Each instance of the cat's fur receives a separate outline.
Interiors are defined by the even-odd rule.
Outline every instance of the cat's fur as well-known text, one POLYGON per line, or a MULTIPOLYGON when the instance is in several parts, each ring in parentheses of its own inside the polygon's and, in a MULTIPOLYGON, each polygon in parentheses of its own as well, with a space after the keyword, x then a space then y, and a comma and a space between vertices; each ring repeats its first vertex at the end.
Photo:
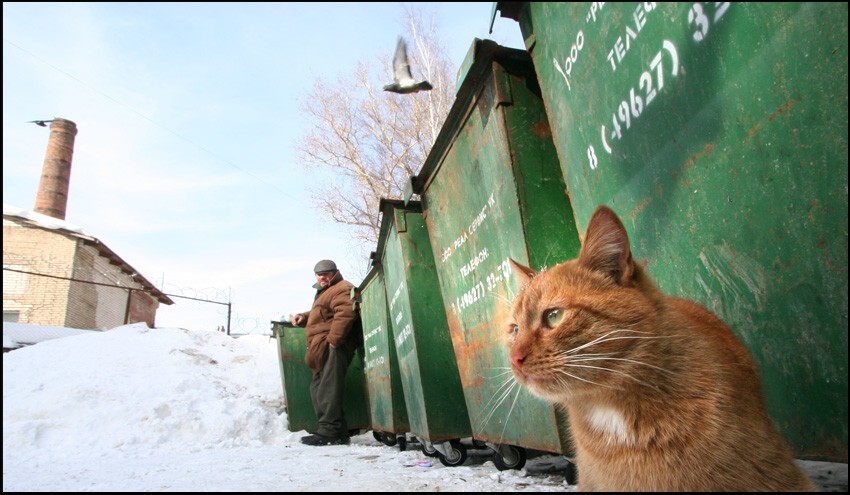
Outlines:
POLYGON ((539 273, 513 262, 513 270, 521 288, 513 304, 513 320, 508 326, 511 366, 517 380, 537 396, 566 407, 575 447, 580 491, 799 491, 816 489, 794 461, 792 453, 768 417, 762 399, 758 372, 746 349, 720 319, 695 302, 662 295, 640 265, 633 262, 626 230, 614 211, 601 205, 591 218, 579 257, 539 273))

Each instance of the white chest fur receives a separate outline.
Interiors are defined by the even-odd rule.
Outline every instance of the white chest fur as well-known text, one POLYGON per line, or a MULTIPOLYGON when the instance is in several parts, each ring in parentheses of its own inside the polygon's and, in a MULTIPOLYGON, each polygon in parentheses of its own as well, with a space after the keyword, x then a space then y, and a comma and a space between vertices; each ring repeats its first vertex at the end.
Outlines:
POLYGON ((609 442, 621 444, 629 444, 633 442, 633 433, 623 416, 618 410, 608 407, 594 407, 587 412, 586 420, 591 428, 606 437, 609 442))

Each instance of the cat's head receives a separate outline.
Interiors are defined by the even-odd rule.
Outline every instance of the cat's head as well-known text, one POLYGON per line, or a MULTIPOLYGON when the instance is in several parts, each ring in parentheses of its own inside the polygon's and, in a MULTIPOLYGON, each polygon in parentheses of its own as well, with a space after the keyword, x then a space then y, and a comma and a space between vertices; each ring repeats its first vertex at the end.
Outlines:
POLYGON ((659 294, 641 268, 633 262, 627 233, 621 221, 611 209, 600 205, 590 220, 579 257, 538 273, 511 260, 513 273, 520 289, 513 303, 511 320, 507 326, 511 367, 518 381, 536 395, 554 402, 566 400, 602 388, 617 389, 628 379, 634 360, 645 359, 643 344, 651 329, 659 294))

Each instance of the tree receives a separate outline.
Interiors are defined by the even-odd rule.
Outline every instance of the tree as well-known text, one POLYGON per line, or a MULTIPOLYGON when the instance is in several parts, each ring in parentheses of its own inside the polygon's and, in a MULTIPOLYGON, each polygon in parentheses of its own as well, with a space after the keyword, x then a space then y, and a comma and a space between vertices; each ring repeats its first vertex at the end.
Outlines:
POLYGON ((296 147, 303 165, 328 172, 333 181, 320 181, 312 195, 313 205, 328 215, 333 221, 350 227, 352 237, 366 253, 377 244, 380 225, 379 198, 402 199, 407 181, 420 170, 447 116, 455 97, 455 67, 448 58, 438 36, 434 13, 426 16, 411 6, 406 11, 408 53, 414 78, 427 79, 434 86, 431 91, 402 95, 383 91, 383 86, 391 81, 391 66, 395 45, 381 56, 382 68, 375 73, 372 64, 360 61, 352 76, 341 77, 332 85, 318 79, 301 108, 311 123, 310 130, 297 142, 296 147))

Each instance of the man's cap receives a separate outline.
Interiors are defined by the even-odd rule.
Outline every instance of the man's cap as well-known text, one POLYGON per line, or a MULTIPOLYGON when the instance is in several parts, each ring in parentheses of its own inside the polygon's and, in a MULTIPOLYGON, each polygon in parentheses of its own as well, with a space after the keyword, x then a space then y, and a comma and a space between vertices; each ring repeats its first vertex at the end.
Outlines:
POLYGON ((315 265, 314 272, 316 273, 337 271, 337 266, 333 261, 329 260, 321 260, 315 265))

